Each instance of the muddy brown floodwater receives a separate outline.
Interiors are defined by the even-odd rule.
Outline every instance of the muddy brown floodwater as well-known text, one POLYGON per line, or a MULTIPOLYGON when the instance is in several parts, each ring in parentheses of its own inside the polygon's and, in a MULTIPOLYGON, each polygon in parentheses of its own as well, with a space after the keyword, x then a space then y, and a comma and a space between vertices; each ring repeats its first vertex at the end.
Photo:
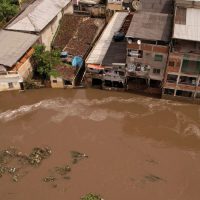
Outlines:
POLYGON ((18 182, 13 182, 10 176, 5 174, 0 179, 0 200, 67 200, 79 200, 81 196, 91 192, 99 194, 106 200, 200 200, 200 106, 157 99, 126 93, 111 92, 90 89, 72 90, 60 90, 42 89, 29 91, 22 93, 16 92, 0 93, 0 149, 5 149, 12 146, 25 153, 29 153, 35 147, 50 147, 53 154, 36 167, 26 167, 26 172, 18 182), (56 166, 62 166, 67 164, 71 166, 71 170, 66 178, 59 176, 54 180, 47 182, 43 181, 44 177, 51 176, 56 166), (76 164, 72 164, 71 151, 76 151, 86 154, 88 158, 79 160, 76 164))

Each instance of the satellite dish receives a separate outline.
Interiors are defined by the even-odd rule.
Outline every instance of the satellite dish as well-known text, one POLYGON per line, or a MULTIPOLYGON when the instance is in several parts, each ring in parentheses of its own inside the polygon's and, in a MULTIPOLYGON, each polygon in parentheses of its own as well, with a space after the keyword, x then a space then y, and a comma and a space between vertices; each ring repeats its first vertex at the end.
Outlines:
POLYGON ((140 45, 141 45, 141 40, 137 40, 137 44, 140 45))
POLYGON ((133 42, 131 38, 128 38, 127 42, 129 43, 127 44, 132 44, 132 42, 133 42))
POLYGON ((137 11, 141 10, 142 8, 142 3, 141 2, 137 0, 133 0, 132 5, 134 10, 137 11))

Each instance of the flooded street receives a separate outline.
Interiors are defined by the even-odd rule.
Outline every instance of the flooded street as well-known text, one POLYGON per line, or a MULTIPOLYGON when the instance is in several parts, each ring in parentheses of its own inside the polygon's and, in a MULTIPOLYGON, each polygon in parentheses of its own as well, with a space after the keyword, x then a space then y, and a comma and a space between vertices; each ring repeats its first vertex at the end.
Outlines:
POLYGON ((22 92, 0 92, 0 148, 5 149, 12 146, 23 152, 29 153, 35 147, 51 147, 52 155, 37 167, 28 167, 23 177, 14 183, 9 175, 5 175, 0 178, 0 200, 33 200, 37 199, 60 200, 79 200, 81 196, 91 192, 99 194, 106 200, 200 200, 200 194, 200 106, 158 99, 132 94, 89 89, 71 90, 61 90, 44 89, 22 92), (43 178, 50 175, 56 166, 61 166, 66 164, 71 166, 70 179, 59 177, 53 182, 43 182, 43 178), (73 165, 70 154, 71 150, 87 154, 89 158, 81 160, 73 165))

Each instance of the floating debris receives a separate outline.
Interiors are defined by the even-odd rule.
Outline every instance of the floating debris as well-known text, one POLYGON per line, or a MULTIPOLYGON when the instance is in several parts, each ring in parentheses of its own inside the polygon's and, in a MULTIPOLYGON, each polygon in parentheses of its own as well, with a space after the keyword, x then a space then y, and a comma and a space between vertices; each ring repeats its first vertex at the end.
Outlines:
POLYGON ((4 150, 1 150, 0 153, 0 164, 7 164, 12 158, 16 156, 16 149, 12 147, 9 148, 4 150))
POLYGON ((158 162, 152 159, 147 160, 145 161, 148 162, 152 164, 158 164, 158 162))
POLYGON ((14 182, 18 182, 18 175, 14 175, 12 178, 12 179, 14 182))
POLYGON ((83 197, 81 197, 81 200, 104 200, 99 196, 101 195, 97 195, 95 194, 90 193, 88 194, 83 197))
POLYGON ((37 147, 33 149, 29 155, 25 154, 24 154, 13 147, 10 147, 10 148, 2 150, 0 150, 0 176, 1 178, 4 174, 8 174, 12 176, 12 180, 15 182, 18 182, 19 176, 18 172, 22 170, 27 166, 38 166, 42 161, 44 159, 48 158, 51 154, 52 153, 49 147, 41 148, 37 147))
POLYGON ((14 168, 9 168, 8 171, 10 174, 14 174, 15 173, 17 169, 13 167, 14 168))
POLYGON ((57 179, 53 176, 48 176, 42 179, 44 180, 42 181, 47 182, 53 182, 57 179))
POLYGON ((56 184, 52 184, 53 189, 54 188, 57 188, 58 185, 56 184))
POLYGON ((67 165, 63 167, 56 167, 55 169, 56 173, 62 176, 66 175, 67 173, 71 171, 71 169, 69 165, 67 165))
POLYGON ((52 153, 50 149, 51 148, 45 147, 47 148, 40 148, 36 147, 38 148, 34 148, 31 153, 28 157, 29 163, 32 165, 36 165, 36 166, 40 164, 44 158, 45 159, 48 158, 51 154, 52 153))
POLYGON ((75 164, 79 161, 83 159, 87 158, 89 157, 85 154, 75 151, 71 151, 71 156, 73 160, 72 161, 73 164, 75 164))
POLYGON ((158 181, 162 181, 164 180, 160 177, 156 176, 152 174, 145 176, 145 180, 146 179, 149 181, 154 182, 158 181))
POLYGON ((67 180, 71 179, 70 178, 69 176, 64 176, 63 178, 67 180))

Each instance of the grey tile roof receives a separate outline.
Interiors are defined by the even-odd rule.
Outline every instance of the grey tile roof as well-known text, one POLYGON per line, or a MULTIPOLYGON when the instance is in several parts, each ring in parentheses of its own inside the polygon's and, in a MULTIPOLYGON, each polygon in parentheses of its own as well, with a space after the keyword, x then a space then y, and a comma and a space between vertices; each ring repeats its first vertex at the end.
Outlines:
POLYGON ((138 38, 146 40, 161 41, 163 41, 168 42, 170 39, 172 27, 172 15, 164 14, 160 13, 144 12, 138 12, 136 13, 135 13, 132 19, 130 26, 126 35, 126 37, 138 38))
POLYGON ((25 33, 10 31, 5 30, 1 30, 0 33, 0 65, 3 65, 8 67, 12 67, 26 52, 33 44, 37 41, 38 37, 37 35, 25 33))

